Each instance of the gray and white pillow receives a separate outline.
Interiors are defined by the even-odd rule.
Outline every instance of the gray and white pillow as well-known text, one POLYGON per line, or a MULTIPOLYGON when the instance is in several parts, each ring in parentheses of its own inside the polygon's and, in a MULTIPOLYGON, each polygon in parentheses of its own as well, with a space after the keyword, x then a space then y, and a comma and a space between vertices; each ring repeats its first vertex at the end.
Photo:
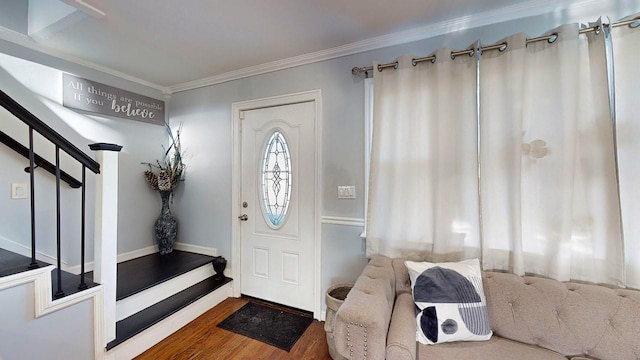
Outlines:
POLYGON ((432 344, 456 341, 480 341, 489 340, 492 335, 488 318, 485 295, 483 289, 481 271, 478 258, 459 262, 445 263, 434 263, 405 261, 409 273, 414 301, 417 307, 416 321, 417 325, 416 340, 424 344, 432 344))

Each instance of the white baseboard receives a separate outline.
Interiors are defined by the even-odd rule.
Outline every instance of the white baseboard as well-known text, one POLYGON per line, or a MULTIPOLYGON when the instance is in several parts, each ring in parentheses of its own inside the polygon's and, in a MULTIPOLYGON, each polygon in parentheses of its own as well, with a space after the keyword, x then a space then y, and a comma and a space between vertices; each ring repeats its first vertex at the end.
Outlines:
POLYGON ((174 243, 174 249, 182 251, 190 252, 200 254, 211 256, 217 256, 217 249, 213 248, 196 245, 178 242, 174 243))
MULTIPOLYGON (((196 245, 189 244, 185 243, 177 242, 174 245, 174 249, 177 250, 201 254, 209 256, 217 256, 217 249, 213 248, 196 245)), ((157 245, 150 246, 125 253, 118 254, 118 263, 134 259, 140 257, 152 254, 158 252, 159 250, 157 245)))
POLYGON ((120 321, 171 296, 196 284, 214 275, 215 274, 211 262, 198 268, 174 278, 131 296, 116 302, 116 321, 120 321))
MULTIPOLYGON (((134 259, 140 257, 152 254, 158 252, 158 248, 156 244, 152 246, 150 246, 125 253, 119 254, 117 257, 117 262, 119 263, 134 259)), ((80 274, 81 265, 67 266, 66 267, 64 263, 62 266, 62 270, 78 275, 80 274)), ((85 263, 85 272, 94 271, 94 262, 93 261, 85 263)))
MULTIPOLYGON (((6 238, 0 236, 0 248, 13 252, 26 257, 31 257, 31 248, 22 244, 6 238)), ((50 264, 56 264, 57 261, 55 256, 50 255, 36 250, 36 259, 50 264)), ((67 268, 70 268, 66 262, 61 261, 61 268, 66 271, 68 271, 67 268)))
POLYGON ((140 333, 114 348, 105 353, 107 359, 112 360, 131 359, 139 355, 196 318, 231 296, 232 292, 232 282, 230 282, 211 293, 198 300, 192 304, 158 323, 150 328, 140 333))
MULTIPOLYGON (((159 251, 157 244, 139 249, 124 253, 119 254, 116 261, 119 263, 155 253, 159 251)), ((22 244, 0 236, 0 247, 7 250, 27 257, 31 257, 31 248, 22 244)), ((184 251, 201 254, 209 256, 217 256, 217 249, 208 247, 177 242, 174 245, 174 249, 184 251)), ((61 261, 61 269, 76 275, 79 275, 81 271, 81 265, 69 265, 66 261, 61 261)), ((56 264, 56 257, 36 250, 36 259, 51 264, 56 264)), ((89 272, 94 270, 94 262, 85 262, 85 272, 89 272)))
MULTIPOLYGON (((63 263, 62 268, 62 270, 69 272, 75 275, 79 275, 81 271, 81 266, 79 265, 69 266, 65 266, 63 263)), ((94 262, 89 262, 85 263, 85 272, 90 272, 94 270, 94 262)))
POLYGON ((119 263, 131 260, 136 258, 141 257, 155 253, 159 251, 157 245, 152 245, 143 248, 124 253, 118 254, 117 258, 117 262, 119 263))

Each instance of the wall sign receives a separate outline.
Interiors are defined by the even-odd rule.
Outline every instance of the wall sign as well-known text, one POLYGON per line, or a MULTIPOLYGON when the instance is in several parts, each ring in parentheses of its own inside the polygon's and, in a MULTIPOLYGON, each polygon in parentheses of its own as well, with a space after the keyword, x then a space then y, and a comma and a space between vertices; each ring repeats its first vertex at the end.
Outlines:
POLYGON ((150 123, 160 125, 164 125, 165 119, 165 105, 164 101, 159 100, 120 89, 96 82, 88 80, 64 73, 63 76, 63 106, 84 111, 150 123))

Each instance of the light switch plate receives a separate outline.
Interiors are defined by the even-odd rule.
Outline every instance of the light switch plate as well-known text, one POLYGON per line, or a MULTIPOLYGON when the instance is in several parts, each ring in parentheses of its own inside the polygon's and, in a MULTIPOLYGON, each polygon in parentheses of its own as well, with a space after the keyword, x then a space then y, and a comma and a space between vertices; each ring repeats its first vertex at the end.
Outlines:
POLYGON ((338 198, 341 199, 355 199, 355 186, 338 186, 338 198))
POLYGON ((25 183, 12 183, 11 192, 11 198, 14 199, 25 199, 28 197, 27 192, 27 184, 25 183))

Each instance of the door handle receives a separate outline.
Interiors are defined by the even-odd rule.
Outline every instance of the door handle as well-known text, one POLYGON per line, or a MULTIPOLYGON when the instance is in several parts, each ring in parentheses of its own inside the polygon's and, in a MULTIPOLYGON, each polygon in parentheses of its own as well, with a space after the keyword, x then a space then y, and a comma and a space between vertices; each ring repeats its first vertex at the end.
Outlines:
POLYGON ((247 221, 248 219, 248 215, 246 214, 242 214, 244 215, 238 216, 238 219, 241 221, 247 221))

